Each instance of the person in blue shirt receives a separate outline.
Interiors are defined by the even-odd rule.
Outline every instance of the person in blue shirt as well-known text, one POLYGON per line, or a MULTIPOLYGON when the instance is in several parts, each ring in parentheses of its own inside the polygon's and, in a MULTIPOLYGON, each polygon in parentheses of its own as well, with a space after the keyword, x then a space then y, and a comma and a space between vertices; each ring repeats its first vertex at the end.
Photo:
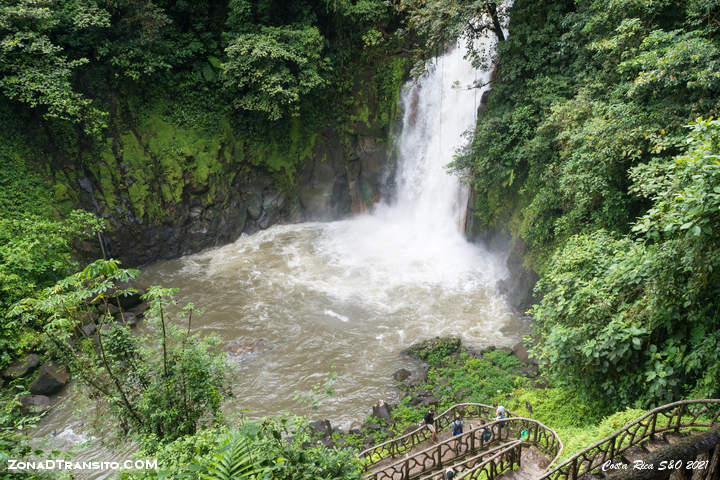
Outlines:
MULTIPOLYGON (((451 422, 451 430, 453 436, 460 436, 463 432, 464 422, 463 422, 459 413, 456 413, 453 422, 451 422)), ((456 440, 453 447, 457 454, 459 444, 459 440, 456 440)))

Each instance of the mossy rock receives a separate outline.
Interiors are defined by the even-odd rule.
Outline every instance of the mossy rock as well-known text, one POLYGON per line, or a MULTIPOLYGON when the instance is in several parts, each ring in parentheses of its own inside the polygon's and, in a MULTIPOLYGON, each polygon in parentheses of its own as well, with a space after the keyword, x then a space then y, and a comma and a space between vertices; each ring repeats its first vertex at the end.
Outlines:
POLYGON ((461 339, 456 337, 435 337, 410 346, 406 353, 412 357, 423 361, 431 365, 439 365, 443 363, 446 358, 459 352, 461 345, 461 339))

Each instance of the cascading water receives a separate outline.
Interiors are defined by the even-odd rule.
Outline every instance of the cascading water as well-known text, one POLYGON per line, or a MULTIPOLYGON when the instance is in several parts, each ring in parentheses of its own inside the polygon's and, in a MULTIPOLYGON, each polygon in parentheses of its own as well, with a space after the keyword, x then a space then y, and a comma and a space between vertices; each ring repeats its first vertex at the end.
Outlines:
MULTIPOLYGON (((525 330, 493 287, 506 273, 500 261, 480 247, 466 242, 462 227, 467 199, 466 188, 445 170, 457 147, 465 143, 464 132, 474 126, 479 90, 469 88, 475 81, 486 82, 489 72, 475 72, 460 46, 432 62, 427 73, 419 81, 406 87, 402 97, 404 112, 402 132, 397 142, 399 156, 394 201, 377 205, 373 212, 346 221, 276 226, 216 249, 154 265, 145 270, 142 282, 179 288, 178 303, 192 302, 206 310, 202 317, 192 319, 196 331, 217 334, 239 369, 233 380, 234 397, 225 410, 249 409, 252 416, 273 415, 286 411, 330 418, 336 423, 364 418, 370 406, 379 399, 394 400, 392 373, 402 367, 416 369, 417 365, 399 353, 410 344, 437 335, 461 335, 467 345, 513 345, 525 330), (317 412, 292 397, 320 383, 332 366, 337 371, 336 393, 320 402, 317 412)), ((83 430, 66 410, 59 409, 41 426, 40 435, 59 430, 59 436, 83 430)))

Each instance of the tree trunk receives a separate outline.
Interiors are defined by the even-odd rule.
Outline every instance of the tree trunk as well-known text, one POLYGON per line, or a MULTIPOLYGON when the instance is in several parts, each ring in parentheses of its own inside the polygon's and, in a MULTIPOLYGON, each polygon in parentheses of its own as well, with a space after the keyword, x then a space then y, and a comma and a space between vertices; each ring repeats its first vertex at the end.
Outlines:
POLYGON ((505 37, 502 28, 501 23, 498 16, 497 8, 497 4, 494 2, 487 2, 486 5, 493 24, 493 29, 499 41, 505 41, 505 37))

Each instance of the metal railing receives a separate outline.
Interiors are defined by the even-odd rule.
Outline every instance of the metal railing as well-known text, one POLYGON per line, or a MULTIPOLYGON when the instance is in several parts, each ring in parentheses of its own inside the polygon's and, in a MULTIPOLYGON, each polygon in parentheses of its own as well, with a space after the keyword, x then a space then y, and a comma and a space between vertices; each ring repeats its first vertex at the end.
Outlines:
MULTIPOLYGON (((458 479, 462 477, 463 472, 467 475, 477 469, 481 469, 487 466, 489 470, 493 468, 489 466, 494 463, 497 471, 497 464, 501 454, 509 450, 514 450, 517 456, 513 458, 518 466, 521 453, 522 444, 522 440, 516 440, 502 445, 489 450, 484 451, 477 455, 472 456, 460 462, 453 463, 452 467, 458 479)), ((419 480, 446 480, 445 472, 442 470, 429 475, 421 477, 419 480)), ((467 478, 473 478, 468 476, 467 478)))
POLYGON ((458 477, 458 480, 495 480, 506 472, 512 470, 516 467, 520 467, 523 442, 518 441, 482 462, 458 477))

